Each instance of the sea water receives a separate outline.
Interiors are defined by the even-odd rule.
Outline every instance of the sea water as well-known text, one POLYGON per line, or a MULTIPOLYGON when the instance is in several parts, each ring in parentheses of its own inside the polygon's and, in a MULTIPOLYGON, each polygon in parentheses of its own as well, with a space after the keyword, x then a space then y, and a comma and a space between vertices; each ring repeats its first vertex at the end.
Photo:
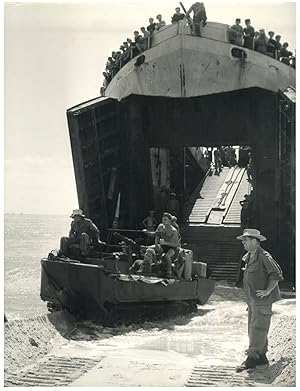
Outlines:
POLYGON ((47 313, 47 304, 40 299, 40 279, 41 271, 40 262, 41 258, 46 257, 50 251, 59 247, 60 236, 68 235, 71 220, 69 216, 39 215, 15 214, 6 214, 4 220, 4 309, 8 319, 19 319, 47 313))

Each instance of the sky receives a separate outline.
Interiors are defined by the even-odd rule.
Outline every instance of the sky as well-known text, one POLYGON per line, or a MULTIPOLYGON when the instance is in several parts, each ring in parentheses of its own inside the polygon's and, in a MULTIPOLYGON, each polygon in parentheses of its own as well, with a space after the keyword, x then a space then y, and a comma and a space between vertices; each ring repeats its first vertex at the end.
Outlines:
MULTIPOLYGON (((140 1, 119 1, 78 3, 62 2, 17 3, 8 2, 4 4, 4 184, 4 211, 8 213, 67 214, 78 205, 66 115, 66 110, 75 105, 98 96, 106 60, 113 50, 117 50, 122 42, 133 35, 133 31, 147 25, 148 19, 161 13, 168 24, 174 10, 179 5, 177 1, 140 1)), ((250 18, 255 29, 265 28, 267 32, 271 29, 282 36, 282 40, 289 42, 291 51, 295 50, 295 3, 277 2, 260 3, 241 1, 232 3, 205 1, 205 5, 209 21, 233 24, 235 17, 250 18)), ((184 1, 184 5, 187 9, 193 2, 184 1)))

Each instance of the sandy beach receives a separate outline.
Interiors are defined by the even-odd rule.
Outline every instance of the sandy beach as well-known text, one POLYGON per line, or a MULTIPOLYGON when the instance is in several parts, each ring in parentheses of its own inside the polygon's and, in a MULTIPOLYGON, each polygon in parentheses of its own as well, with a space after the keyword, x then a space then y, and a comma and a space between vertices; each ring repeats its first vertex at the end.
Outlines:
POLYGON ((7 385, 44 385, 57 386, 66 385, 82 387, 87 386, 130 386, 134 387, 143 386, 157 387, 162 386, 176 387, 183 386, 227 385, 250 386, 295 386, 295 358, 296 302, 295 298, 284 299, 274 304, 268 354, 270 366, 236 374, 235 369, 244 359, 248 341, 247 334, 247 313, 242 290, 219 283, 207 306, 198 306, 198 313, 157 322, 145 322, 144 324, 112 328, 97 326, 89 322, 73 323, 72 318, 61 314, 53 314, 51 320, 41 317, 39 321, 31 320, 31 327, 24 328, 21 321, 13 321, 5 329, 5 377, 7 385), (56 330, 60 324, 60 333, 56 330), (38 322, 38 327, 33 326, 38 322))

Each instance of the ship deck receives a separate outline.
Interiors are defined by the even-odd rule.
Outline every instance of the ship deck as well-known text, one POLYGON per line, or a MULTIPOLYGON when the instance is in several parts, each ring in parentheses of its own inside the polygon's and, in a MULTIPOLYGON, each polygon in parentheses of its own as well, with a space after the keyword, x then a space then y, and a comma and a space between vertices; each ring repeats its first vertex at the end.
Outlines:
POLYGON ((295 86, 295 69, 275 59, 256 51, 230 44, 228 36, 228 26, 220 23, 208 22, 206 26, 201 29, 201 37, 191 34, 190 26, 182 21, 174 25, 168 25, 152 35, 150 48, 132 59, 118 71, 106 89, 105 96, 120 100, 133 94, 151 96, 180 97, 194 97, 255 87, 259 87, 274 92, 289 86, 295 86))

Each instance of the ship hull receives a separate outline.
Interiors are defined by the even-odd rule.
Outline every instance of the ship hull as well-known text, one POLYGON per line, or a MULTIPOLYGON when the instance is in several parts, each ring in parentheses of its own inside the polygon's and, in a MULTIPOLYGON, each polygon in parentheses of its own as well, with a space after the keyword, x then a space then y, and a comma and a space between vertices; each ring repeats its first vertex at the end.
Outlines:
POLYGON ((295 86, 295 70, 291 67, 261 53, 230 44, 225 39, 221 42, 218 35, 215 40, 213 34, 209 29, 213 26, 207 27, 208 34, 200 37, 189 34, 185 27, 175 30, 176 26, 169 26, 167 30, 158 33, 157 44, 133 59, 123 67, 119 71, 107 87, 105 96, 121 100, 127 96, 135 95, 177 97, 195 97, 255 87, 259 87, 267 90, 276 92, 289 86, 295 86), (235 52, 242 53, 245 58, 241 59, 234 56, 235 52))

